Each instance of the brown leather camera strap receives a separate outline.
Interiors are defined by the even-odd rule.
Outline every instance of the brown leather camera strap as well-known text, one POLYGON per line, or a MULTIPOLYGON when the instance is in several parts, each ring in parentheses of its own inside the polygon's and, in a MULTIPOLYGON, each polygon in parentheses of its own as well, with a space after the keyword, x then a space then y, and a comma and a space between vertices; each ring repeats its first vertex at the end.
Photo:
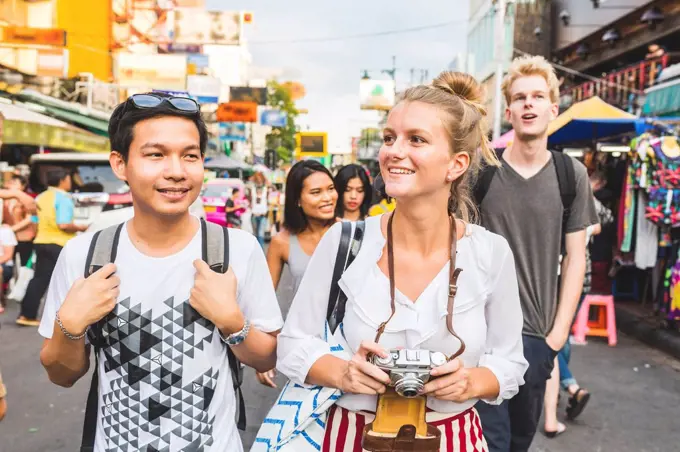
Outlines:
MULTIPOLYGON (((457 241, 457 223, 454 216, 450 216, 450 267, 446 324, 449 331, 454 337, 460 341, 461 346, 457 352, 448 358, 450 360, 454 359, 462 354, 465 350, 465 343, 455 332, 453 325, 453 316, 454 302, 458 287, 457 282, 460 273, 462 269, 456 267, 457 241)), ((378 343, 380 338, 384 332, 387 325, 396 313, 395 295, 396 289, 395 285, 393 239, 393 227, 394 211, 388 219, 387 230, 387 245, 388 267, 390 286, 391 315, 385 322, 381 323, 377 331, 376 337, 374 342, 378 343)))
POLYGON ((373 424, 371 423, 364 427, 362 441, 362 449, 374 452, 403 452, 410 451, 431 452, 440 451, 441 439, 441 431, 436 427, 428 424, 428 438, 416 438, 416 428, 412 425, 405 425, 401 427, 396 437, 387 437, 371 434, 373 424))

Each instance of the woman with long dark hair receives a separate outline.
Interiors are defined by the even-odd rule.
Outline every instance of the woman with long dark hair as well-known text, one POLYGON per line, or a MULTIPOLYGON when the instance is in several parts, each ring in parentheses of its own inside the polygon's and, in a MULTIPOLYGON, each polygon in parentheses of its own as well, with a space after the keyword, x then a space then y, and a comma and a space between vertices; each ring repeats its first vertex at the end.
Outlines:
POLYGON ((361 166, 354 164, 343 166, 335 176, 335 184, 339 199, 336 206, 336 217, 340 220, 356 221, 365 219, 371 206, 372 187, 366 171, 361 166))
MULTIPOLYGON (((335 222, 335 209, 338 196, 332 176, 328 169, 316 161, 307 160, 296 163, 291 169, 286 181, 283 230, 272 239, 267 254, 267 260, 274 287, 278 288, 284 264, 288 265, 293 281, 293 294, 297 291, 310 259, 323 235, 335 222)), ((273 380, 274 372, 257 374, 258 380, 268 386, 275 387, 273 380)))

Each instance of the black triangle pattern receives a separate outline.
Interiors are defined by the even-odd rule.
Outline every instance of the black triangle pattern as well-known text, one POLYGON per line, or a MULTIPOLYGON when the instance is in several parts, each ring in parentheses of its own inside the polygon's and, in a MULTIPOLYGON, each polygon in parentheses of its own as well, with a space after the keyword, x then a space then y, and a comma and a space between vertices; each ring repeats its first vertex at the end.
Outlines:
POLYGON ((220 369, 208 369, 192 381, 182 381, 184 356, 192 359, 204 350, 204 345, 213 341, 215 326, 200 315, 187 301, 178 302, 172 297, 162 302, 167 308, 155 313, 150 310, 143 312, 141 304, 132 305, 130 298, 120 301, 114 310, 102 321, 106 345, 103 349, 105 359, 104 368, 110 383, 110 389, 102 395, 101 419, 108 451, 128 450, 169 451, 174 437, 186 443, 182 450, 191 451, 205 451, 212 443, 214 417, 210 418, 207 411, 213 399, 220 369), (150 397, 141 394, 150 392, 154 395, 150 397), (140 437, 146 438, 143 445, 140 441, 140 437), (168 432, 172 425, 177 427, 168 432))

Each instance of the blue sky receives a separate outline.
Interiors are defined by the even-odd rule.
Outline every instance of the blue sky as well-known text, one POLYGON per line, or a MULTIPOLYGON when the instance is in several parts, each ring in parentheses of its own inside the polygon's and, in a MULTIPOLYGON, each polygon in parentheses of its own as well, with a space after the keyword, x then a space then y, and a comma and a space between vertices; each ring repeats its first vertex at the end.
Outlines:
POLYGON ((359 0, 330 1, 296 0, 206 0, 206 9, 252 11, 255 22, 244 31, 253 57, 253 75, 280 73, 280 80, 295 80, 305 84, 307 95, 297 105, 310 110, 298 123, 315 131, 328 131, 331 149, 348 148, 351 135, 357 135, 360 128, 371 124, 378 116, 373 112, 362 112, 359 108, 359 82, 363 68, 376 78, 388 78, 379 70, 392 67, 392 55, 396 56, 397 87, 402 88, 410 82, 410 68, 416 68, 416 81, 420 81, 420 69, 428 69, 430 80, 446 67, 456 54, 464 51, 468 0, 359 0), (400 34, 320 43, 266 43, 270 41, 283 41, 301 38, 335 37, 426 26, 450 21, 455 23, 444 27, 400 34))

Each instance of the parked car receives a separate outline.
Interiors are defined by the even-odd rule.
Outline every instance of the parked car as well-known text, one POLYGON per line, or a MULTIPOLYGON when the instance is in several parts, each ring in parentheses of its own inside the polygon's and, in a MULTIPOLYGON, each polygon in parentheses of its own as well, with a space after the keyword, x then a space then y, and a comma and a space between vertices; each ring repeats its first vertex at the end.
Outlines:
POLYGON ((46 176, 51 169, 62 168, 70 173, 73 181, 72 196, 75 204, 74 215, 74 224, 90 224, 96 221, 99 215, 105 212, 131 207, 133 202, 127 184, 116 177, 110 166, 108 153, 97 153, 55 152, 43 154, 33 154, 30 159, 30 174, 28 187, 30 192, 38 194, 47 189, 46 176))
POLYGON ((238 188, 240 192, 240 201, 244 206, 244 211, 246 202, 245 189, 245 184, 241 179, 233 178, 225 178, 211 180, 205 183, 202 192, 202 199, 206 215, 206 220, 226 227, 226 215, 224 209, 225 204, 228 198, 230 198, 234 189, 238 188))

